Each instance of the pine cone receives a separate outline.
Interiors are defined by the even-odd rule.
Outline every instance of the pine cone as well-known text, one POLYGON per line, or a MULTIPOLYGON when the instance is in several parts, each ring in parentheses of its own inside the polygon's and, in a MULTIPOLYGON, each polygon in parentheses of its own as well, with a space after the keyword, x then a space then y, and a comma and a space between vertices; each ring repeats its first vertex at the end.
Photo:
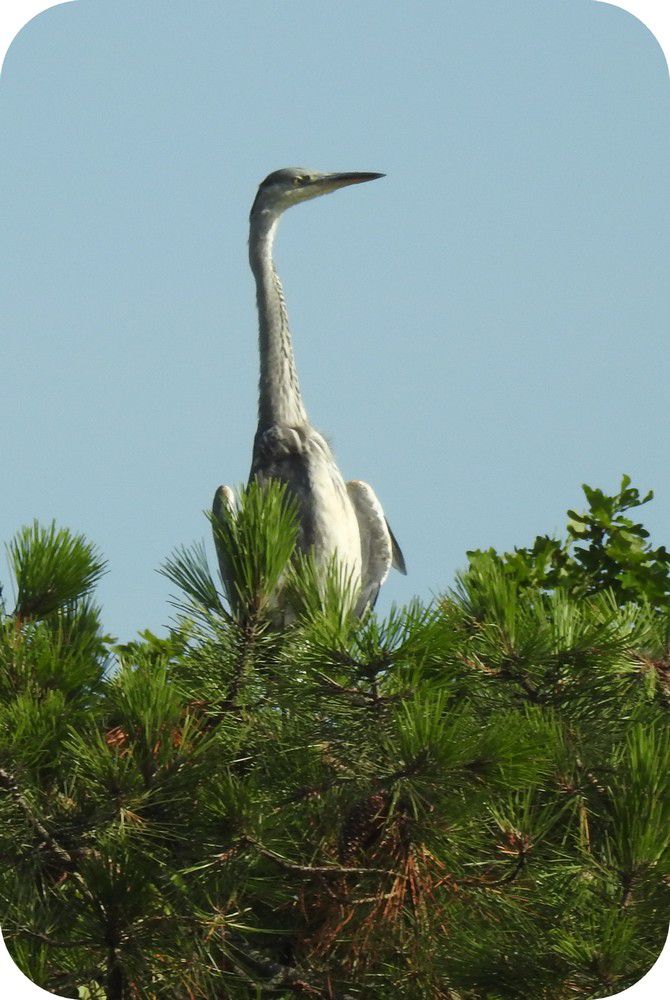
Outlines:
POLYGON ((389 797, 387 793, 377 792, 369 795, 353 804, 345 818, 340 832, 338 848, 339 856, 341 861, 347 861, 359 852, 366 850, 380 838, 388 812, 389 797))

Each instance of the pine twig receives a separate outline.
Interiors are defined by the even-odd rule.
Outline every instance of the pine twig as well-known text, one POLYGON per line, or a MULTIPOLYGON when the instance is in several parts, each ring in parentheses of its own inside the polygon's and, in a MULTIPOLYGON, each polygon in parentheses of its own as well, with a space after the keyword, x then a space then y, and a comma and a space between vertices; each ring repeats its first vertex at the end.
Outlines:
POLYGON ((404 692, 396 693, 392 695, 379 695, 376 677, 372 682, 372 690, 368 692, 359 688, 351 687, 341 684, 326 674, 318 670, 314 670, 313 673, 320 681, 334 692, 352 697, 358 705, 363 705, 370 703, 377 705, 383 703, 391 703, 399 700, 405 696, 404 692))
POLYGON ((5 931, 17 934, 25 934, 51 947, 60 948, 100 947, 100 943, 90 939, 77 939, 70 941, 59 941, 52 938, 48 935, 31 929, 23 925, 18 925, 12 928, 5 927, 5 931))
POLYGON ((621 877, 621 895, 619 905, 620 910, 626 909, 631 904, 632 900, 634 884, 636 879, 636 873, 633 871, 624 871, 620 873, 621 877))
POLYGON ((74 870, 74 861, 71 854, 53 837, 35 814, 30 804, 20 789, 15 777, 4 769, 0 767, 0 787, 4 788, 21 810, 30 825, 41 838, 44 846, 49 848, 69 869, 74 870))
POLYGON ((379 868, 347 867, 334 865, 322 866, 312 866, 300 865, 290 861, 276 852, 264 847, 252 837, 244 836, 241 841, 250 845, 261 855, 275 862, 287 870, 299 874, 310 876, 331 877, 338 878, 344 875, 382 875, 395 878, 404 877, 399 873, 379 868))
MULTIPOLYGON (((350 993, 338 994, 334 993, 329 983, 319 982, 313 975, 280 963, 267 957, 246 942, 242 945, 236 941, 235 950, 239 952, 242 960, 265 977, 265 983, 259 983, 255 978, 251 981, 258 989, 274 992, 280 987, 299 993, 336 1000, 354 1000, 350 993)), ((239 963, 235 962, 238 971, 245 971, 239 969, 239 963)))

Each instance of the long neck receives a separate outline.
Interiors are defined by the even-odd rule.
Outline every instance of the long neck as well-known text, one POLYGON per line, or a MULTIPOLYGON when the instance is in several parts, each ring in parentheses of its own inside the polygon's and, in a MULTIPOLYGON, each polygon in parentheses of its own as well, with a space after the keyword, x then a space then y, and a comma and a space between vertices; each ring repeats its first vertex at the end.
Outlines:
POLYGON ((273 264, 272 251, 278 218, 264 213, 252 213, 249 244, 250 265, 256 281, 259 324, 260 379, 259 386, 259 428, 268 427, 276 423, 292 425, 306 421, 307 415, 301 398, 285 301, 281 284, 273 264))

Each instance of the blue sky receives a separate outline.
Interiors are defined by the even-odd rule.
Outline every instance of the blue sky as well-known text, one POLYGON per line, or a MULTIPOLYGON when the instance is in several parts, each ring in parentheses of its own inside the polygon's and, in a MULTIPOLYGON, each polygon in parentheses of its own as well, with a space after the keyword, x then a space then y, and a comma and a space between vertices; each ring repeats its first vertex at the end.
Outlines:
POLYGON ((589 0, 366 4, 154 2, 80 0, 40 14, 13 41, 0 82, 0 233, 3 346, 0 372, 2 487, 0 539, 35 517, 81 530, 103 550, 111 565, 99 591, 106 627, 121 638, 168 623, 170 585, 155 572, 176 545, 209 535, 203 515, 217 485, 246 480, 255 425, 257 366, 254 290, 246 259, 247 215, 258 182, 274 168, 297 164, 324 170, 380 170, 387 178, 294 208, 280 225, 276 261, 285 286, 305 401, 313 423, 331 439, 345 478, 364 478, 375 487, 405 553, 410 575, 390 578, 379 607, 444 590, 472 547, 508 548, 562 527, 567 506, 581 505, 581 482, 614 490, 623 471, 657 496, 644 515, 657 543, 670 542, 670 464, 668 460, 668 174, 670 90, 664 56, 650 32, 625 11, 589 0))

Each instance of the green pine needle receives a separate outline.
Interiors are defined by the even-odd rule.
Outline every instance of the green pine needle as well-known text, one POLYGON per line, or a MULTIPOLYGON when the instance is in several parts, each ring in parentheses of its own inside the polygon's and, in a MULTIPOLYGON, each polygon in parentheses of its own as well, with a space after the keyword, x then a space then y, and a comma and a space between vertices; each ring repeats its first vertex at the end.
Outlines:
POLYGON ((106 570, 106 562, 92 545, 82 535, 75 535, 67 529, 57 529, 53 521, 49 527, 41 527, 36 520, 32 525, 23 527, 8 546, 9 558, 15 581, 17 595, 15 613, 18 619, 43 618, 63 606, 86 597, 90 593, 106 570))

